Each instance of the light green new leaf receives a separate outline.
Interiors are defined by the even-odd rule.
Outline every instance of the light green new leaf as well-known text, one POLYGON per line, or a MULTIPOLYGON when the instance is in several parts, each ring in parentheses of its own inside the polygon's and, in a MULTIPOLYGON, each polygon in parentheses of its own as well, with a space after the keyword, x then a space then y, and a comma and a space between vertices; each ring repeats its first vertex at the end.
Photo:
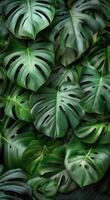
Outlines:
POLYGON ((81 90, 79 86, 80 85, 69 83, 64 83, 59 89, 49 88, 42 88, 39 92, 38 94, 33 94, 31 97, 31 111, 36 129, 45 134, 48 136, 56 138, 61 137, 63 137, 66 133, 68 129, 69 123, 70 123, 73 129, 76 128, 84 114, 84 112, 80 104, 80 103, 82 96, 81 90))
POLYGON ((89 67, 84 67, 82 71, 81 82, 81 86, 84 91, 85 95, 83 102, 84 109, 88 112, 101 113, 105 113, 109 111, 110 111, 110 78, 110 74, 105 75, 101 75, 97 70, 97 69, 91 66, 87 66, 89 67))
POLYGON ((4 61, 3 61, 6 68, 8 78, 13 82, 16 82, 19 86, 35 91, 37 91, 41 85, 42 86, 45 83, 49 76, 51 71, 51 65, 53 65, 54 59, 53 49, 53 45, 49 42, 44 42, 40 40, 37 40, 37 41, 33 43, 29 43, 28 47, 24 44, 15 40, 11 40, 10 43, 9 47, 4 57, 4 61))
POLYGON ((88 147, 74 138, 73 139, 68 145, 67 148, 65 161, 65 165, 72 179, 81 187, 94 183, 100 180, 104 175, 110 165, 110 146, 108 145, 99 145, 91 147, 88 147))
MULTIPOLYGON (((99 30, 105 26, 102 6, 104 6, 103 4, 101 5, 98 0, 74 0, 70 7, 67 6, 67 1, 58 0, 57 2, 56 13, 56 18, 55 18, 50 36, 50 39, 54 42, 58 41, 57 42, 57 47, 60 48, 60 53, 63 48, 63 47, 70 48, 71 53, 70 56, 72 56, 71 61, 68 62, 72 62, 79 58, 88 48, 90 45, 92 40, 94 40, 93 37, 99 30), (72 51, 73 48, 73 53, 72 51)), ((69 58, 69 53, 68 55, 68 60, 69 58)), ((65 64, 64 60, 63 63, 65 64)))
POLYGON ((97 122, 84 122, 80 124, 80 125, 75 131, 76 136, 84 142, 91 144, 97 142, 98 139, 100 141, 98 142, 102 144, 106 144, 110 143, 110 126, 109 122, 101 122, 95 121, 97 122))
POLYGON ((17 37, 23 38, 22 37, 28 38, 35 39, 37 34, 48 26, 52 21, 54 17, 55 12, 55 8, 54 5, 55 1, 53 0, 30 0, 7 0, 6 2, 5 13, 7 26, 10 31, 17 37))

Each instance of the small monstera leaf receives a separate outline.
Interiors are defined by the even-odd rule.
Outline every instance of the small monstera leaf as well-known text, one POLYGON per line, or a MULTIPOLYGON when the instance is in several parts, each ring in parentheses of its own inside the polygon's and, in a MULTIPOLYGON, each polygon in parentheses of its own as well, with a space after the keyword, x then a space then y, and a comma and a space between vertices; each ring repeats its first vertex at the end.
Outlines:
POLYGON ((34 135, 32 131, 30 126, 25 123, 24 123, 20 121, 15 121, 9 118, 5 118, 1 123, 1 127, 0 125, 1 130, 0 130, 2 142, 4 145, 4 161, 7 167, 11 169, 12 168, 21 167, 22 165, 22 156, 24 151, 27 147, 31 141, 32 140, 34 139, 34 135))
POLYGON ((80 125, 75 131, 76 136, 84 142, 87 143, 91 144, 97 142, 95 141, 99 140, 99 143, 103 144, 107 144, 110 143, 110 126, 109 122, 98 122, 100 121, 93 122, 89 122, 85 121, 80 124, 80 125))
POLYGON ((65 168, 64 164, 65 152, 65 148, 64 146, 60 147, 60 146, 56 148, 51 152, 53 153, 48 154, 44 159, 40 166, 38 171, 40 175, 48 177, 57 182, 57 187, 58 191, 62 193, 66 193, 72 191, 74 188, 75 190, 76 185, 71 178, 68 173, 66 169, 65 168))
POLYGON ((80 121, 83 116, 84 112, 80 104, 81 99, 82 95, 80 87, 76 84, 68 83, 64 83, 58 90, 53 88, 49 88, 49 87, 41 89, 38 94, 33 94, 31 97, 31 111, 36 129, 37 129, 46 135, 54 138, 63 137, 66 133, 68 129, 69 123, 69 121, 73 129, 78 125, 80 121))
POLYGON ((25 199, 31 199, 32 196, 31 192, 31 188, 25 183, 26 181, 27 176, 26 178, 26 176, 21 169, 15 169, 8 171, 1 175, 0 176, 0 199, 3 200, 24 200, 24 195, 25 197, 25 199))
POLYGON ((78 83, 80 74, 80 68, 79 66, 75 67, 74 65, 70 67, 65 68, 67 67, 65 67, 61 66, 54 69, 51 74, 49 80, 49 84, 50 84, 55 87, 59 87, 60 86, 65 82, 67 82, 78 83))
POLYGON ((54 3, 56 1, 52 0, 29 0, 15 0, 17 1, 11 0, 6 0, 6 4, 5 11, 6 21, 8 29, 17 37, 23 38, 22 37, 28 38, 35 39, 37 34, 44 29, 50 24, 54 17, 55 12, 54 3))
POLYGON ((92 112, 102 114, 100 113, 104 113, 110 111, 110 103, 109 105, 110 99, 110 74, 105 75, 101 75, 97 70, 97 69, 91 66, 87 67, 84 67, 82 71, 81 82, 81 86, 84 91, 85 95, 83 103, 84 109, 88 112, 92 112))
POLYGON ((98 71, 102 73, 102 74, 110 72, 110 33, 105 31, 104 32, 98 41, 93 47, 90 51, 89 55, 88 55, 87 59, 90 63, 92 65, 98 69, 98 71))
POLYGON ((58 146, 58 143, 54 141, 52 142, 44 140, 46 139, 39 140, 35 139, 37 140, 32 140, 28 146, 25 150, 23 154, 23 160, 22 158, 24 165, 24 169, 27 170, 28 173, 34 175, 32 174, 36 175, 38 174, 38 170, 40 167, 43 161, 46 156, 46 155, 50 153, 54 147, 58 146))
POLYGON ((6 115, 14 119, 17 117, 18 118, 21 120, 23 120, 29 122, 31 121, 31 117, 29 105, 29 96, 30 96, 29 92, 26 91, 20 87, 16 86, 13 86, 13 84, 9 84, 7 80, 7 85, 6 90, 5 90, 3 95, 1 96, 0 97, 0 107, 4 107, 4 111, 6 115))
POLYGON ((53 197, 56 195, 57 189, 57 185, 56 181, 48 178, 40 177, 35 177, 31 179, 27 182, 30 187, 32 188, 34 196, 38 199, 41 200, 50 200, 54 199, 51 197, 53 197))
POLYGON ((5 66, 7 71, 7 75, 9 79, 13 82, 15 82, 20 86, 28 89, 33 91, 37 91, 39 87, 43 85, 45 83, 49 76, 51 71, 51 65, 52 65, 54 61, 53 46, 50 42, 44 42, 40 40, 35 41, 37 42, 31 43, 28 46, 28 47, 24 44, 15 40, 13 42, 13 39, 10 43, 9 48, 8 48, 3 60, 5 66))
POLYGON ((73 138, 71 142, 68 144, 66 154, 65 161, 65 165, 72 179, 81 187, 94 183, 100 180, 104 175, 110 165, 110 146, 108 145, 101 145, 97 144, 96 146, 88 147, 74 138, 73 138))
POLYGON ((94 40, 94 36, 99 30, 105 26, 105 24, 103 20, 103 11, 102 6, 104 6, 105 5, 99 3, 99 1, 93 0, 94 1, 88 0, 90 1, 84 0, 76 0, 72 2, 69 6, 68 8, 67 3, 67 1, 58 0, 57 2, 56 13, 56 17, 53 24, 52 30, 50 35, 50 39, 54 42, 55 42, 57 38, 57 47, 60 48, 60 53, 64 46, 65 51, 64 49, 63 55, 66 51, 65 47, 66 47, 68 52, 72 52, 70 54, 72 57, 68 64, 69 64, 77 59, 87 50, 90 45, 92 40, 94 40), (71 49, 69 51, 68 47, 69 48, 71 49))

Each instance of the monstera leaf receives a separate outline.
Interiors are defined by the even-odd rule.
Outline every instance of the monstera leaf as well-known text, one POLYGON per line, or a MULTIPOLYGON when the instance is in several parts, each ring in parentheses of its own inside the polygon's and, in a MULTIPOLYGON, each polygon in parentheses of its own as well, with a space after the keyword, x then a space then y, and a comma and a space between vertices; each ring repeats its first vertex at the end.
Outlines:
POLYGON ((57 185, 55 180, 52 180, 48 178, 39 177, 35 177, 33 178, 28 181, 28 185, 32 188, 34 196, 35 197, 39 200, 52 200, 55 195, 57 191, 57 185))
POLYGON ((93 0, 94 1, 88 0, 90 1, 84 0, 77 0, 73 1, 71 5, 68 8, 67 4, 67 1, 58 0, 57 2, 56 15, 52 28, 53 28, 50 35, 50 39, 54 42, 55 42, 57 37, 57 47, 59 48, 60 45, 60 53, 63 49, 63 46, 67 48, 67 52, 66 49, 61 53, 65 54, 70 51, 70 55, 68 54, 67 58, 71 55, 72 57, 68 64, 69 64, 79 58, 85 51, 90 45, 94 35, 102 28, 104 27, 103 15, 103 11, 102 6, 104 6, 105 5, 99 3, 99 1, 93 0), (70 49, 69 51, 68 49, 69 47, 70 49))
POLYGON ((26 124, 20 121, 12 121, 12 119, 8 118, 7 118, 2 122, 1 123, 0 130, 2 142, 4 145, 4 161, 5 163, 10 169, 14 167, 21 167, 22 165, 22 155, 24 151, 32 139, 34 139, 34 137, 33 133, 31 129, 27 123, 26 124), (26 128, 27 126, 27 130, 26 128))
POLYGON ((43 85, 48 78, 50 74, 51 70, 51 65, 53 64, 54 58, 53 49, 53 45, 47 41, 48 42, 44 42, 40 40, 39 40, 34 43, 30 43, 28 46, 28 48, 26 45, 15 40, 13 41, 14 40, 10 41, 10 45, 4 57, 4 64, 6 68, 8 77, 12 82, 15 82, 22 87, 35 91, 42 85, 43 85))
POLYGON ((31 111, 36 129, 37 129, 48 136, 56 138, 61 137, 63 137, 66 133, 68 129, 69 123, 69 121, 73 129, 78 125, 80 121, 83 116, 84 112, 80 104, 81 99, 82 95, 80 88, 77 84, 67 83, 65 83, 57 90, 53 88, 42 88, 39 92, 38 94, 33 94, 31 97, 31 111))
POLYGON ((101 122, 95 121, 97 122, 84 122, 80 124, 80 125, 75 131, 76 136, 82 140, 83 141, 87 143, 91 143, 91 144, 96 142, 98 139, 100 143, 105 144, 110 143, 110 126, 109 122, 101 122))
POLYGON ((53 19, 55 12, 54 4, 54 0, 31 0, 10 0, 6 0, 5 14, 6 16, 7 26, 10 31, 18 37, 25 37, 35 39, 36 36, 40 31, 44 29, 50 24, 53 19))
POLYGON ((31 116, 29 106, 29 96, 30 96, 29 92, 25 91, 21 88, 17 86, 13 86, 13 84, 9 84, 7 80, 7 86, 5 92, 4 90, 4 95, 0 96, 0 107, 4 107, 5 109, 5 114, 10 117, 14 119, 17 117, 22 120, 29 122, 31 121, 31 116))
POLYGON ((46 156, 40 166, 38 171, 40 175, 46 176, 51 178, 51 179, 56 181, 57 183, 57 188, 59 192, 66 193, 72 191, 74 188, 75 190, 76 185, 72 180, 67 171, 65 168, 64 164, 65 152, 65 148, 64 146, 60 147, 60 146, 56 148, 50 154, 46 156))
POLYGON ((90 51, 89 55, 87 59, 91 64, 92 65, 98 69, 98 72, 99 70, 102 74, 110 72, 110 36, 109 32, 104 31, 104 32, 100 38, 100 39, 93 47, 90 51))
POLYGON ((87 112, 104 113, 110 111, 110 103, 109 105, 110 99, 110 74, 105 75, 101 75, 97 70, 97 69, 91 66, 89 67, 84 67, 82 71, 81 84, 83 91, 84 89, 85 97, 83 103, 84 107, 87 112))
POLYGON ((94 183, 100 180, 104 175, 110 165, 110 149, 109 145, 98 145, 97 143, 97 146, 88 147, 74 138, 73 138, 71 142, 68 144, 67 148, 65 161, 65 165, 68 171, 68 172, 75 182, 81 187, 94 183), (104 164, 105 162, 106 164, 106 165, 104 164))
POLYGON ((49 79, 49 83, 55 87, 59 87, 60 86, 65 82, 69 82, 78 83, 79 79, 80 72, 80 68, 78 65, 77 68, 73 65, 73 66, 65 68, 66 67, 61 66, 54 69, 51 74, 49 79))
POLYGON ((31 190, 29 186, 25 183, 26 181, 26 176, 21 169, 15 169, 13 170, 7 171, 7 172, 1 175, 0 176, 0 199, 3 200, 18 200, 31 199, 31 190))
POLYGON ((27 170, 28 173, 33 175, 34 173, 34 175, 38 174, 38 170, 40 167, 43 161, 47 154, 48 154, 57 146, 58 146, 59 143, 50 141, 46 141, 45 139, 43 140, 32 140, 29 145, 25 150, 23 154, 23 158, 22 158, 24 165, 24 169, 27 170))

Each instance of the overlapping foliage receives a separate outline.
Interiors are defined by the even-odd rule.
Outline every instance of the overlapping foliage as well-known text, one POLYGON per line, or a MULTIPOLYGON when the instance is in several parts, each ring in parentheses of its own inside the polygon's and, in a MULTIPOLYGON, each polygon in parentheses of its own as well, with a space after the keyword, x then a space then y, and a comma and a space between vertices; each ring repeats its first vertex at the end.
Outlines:
POLYGON ((57 193, 67 193, 72 191, 77 187, 83 187, 100 181, 110 166, 110 0, 18 0, 5 0, 0 3, 1 12, 0 13, 0 153, 1 157, 0 174, 0 199, 9 200, 13 199, 20 200, 36 200, 53 200, 57 193))

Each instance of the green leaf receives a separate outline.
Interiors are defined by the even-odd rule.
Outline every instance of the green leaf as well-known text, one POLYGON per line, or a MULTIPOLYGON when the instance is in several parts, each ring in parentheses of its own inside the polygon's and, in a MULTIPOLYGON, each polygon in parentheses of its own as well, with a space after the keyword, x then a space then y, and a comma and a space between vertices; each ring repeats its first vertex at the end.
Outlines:
POLYGON ((104 175, 110 165, 110 149, 109 145, 99 145, 97 144, 96 146, 88 147, 74 138, 73 139, 68 145, 67 148, 65 161, 65 165, 72 179, 81 187, 94 183, 100 180, 104 175))
POLYGON ((56 1, 52 0, 44 0, 46 1, 40 0, 17 0, 7 0, 6 2, 5 13, 7 26, 10 31, 17 37, 23 38, 22 37, 28 38, 35 39, 37 34, 44 29, 50 24, 54 17, 55 12, 54 3, 56 1))
POLYGON ((26 176, 21 169, 16 169, 8 171, 2 175, 0 175, 0 199, 3 200, 23 200, 24 198, 24 194, 26 199, 30 199, 31 197, 31 190, 29 186, 25 183, 26 181, 26 176))
POLYGON ((98 71, 102 73, 103 74, 110 72, 110 36, 109 32, 107 32, 105 31, 101 36, 98 41, 93 47, 90 51, 90 52, 87 58, 91 65, 92 65, 98 69, 98 71))
POLYGON ((36 129, 48 136, 56 138, 61 137, 63 137, 66 133, 68 129, 70 123, 73 129, 78 125, 80 121, 83 116, 84 112, 80 104, 81 99, 82 95, 80 88, 77 84, 67 83, 65 83, 57 90, 53 88, 42 88, 39 92, 38 94, 33 94, 31 97, 31 111, 36 129))
POLYGON ((29 92, 28 92, 17 86, 13 86, 13 84, 9 84, 7 80, 7 87, 5 88, 4 95, 0 96, 0 107, 4 107, 4 111, 6 115, 14 119, 17 117, 18 118, 21 120, 23 120, 29 122, 31 121, 31 117, 29 105, 29 96, 30 96, 29 92))
POLYGON ((83 102, 84 109, 88 112, 92 112, 102 114, 100 113, 105 113, 109 111, 110 111, 110 103, 109 105, 110 99, 110 74, 105 75, 101 75, 97 70, 97 69, 91 66, 87 67, 84 67, 82 71, 81 84, 83 91, 84 89, 85 96, 83 102))
POLYGON ((27 147, 31 140, 34 139, 34 136, 32 131, 27 123, 24 123, 20 121, 13 121, 9 118, 6 119, 6 120, 2 122, 1 127, 2 127, 0 131, 1 135, 0 134, 3 143, 4 145, 4 161, 7 167, 11 169, 11 168, 20 167, 23 165, 22 160, 22 156, 24 151, 27 147))
POLYGON ((29 43, 28 47, 24 44, 19 42, 16 40, 12 40, 11 42, 10 40, 10 45, 6 52, 4 57, 4 61, 3 61, 7 71, 7 75, 9 79, 13 82, 15 82, 20 86, 29 89, 33 91, 36 91, 45 83, 49 76, 51 71, 51 65, 52 65, 54 61, 53 46, 50 42, 44 42, 40 40, 37 40, 37 41, 33 43, 29 43))
MULTIPOLYGON (((56 181, 52 180, 48 178, 39 177, 35 177, 33 178, 28 181, 28 185, 33 189, 34 196, 38 197, 36 198, 40 200, 45 200, 43 199, 47 200, 48 197, 52 197, 55 196, 56 192, 57 192, 57 188, 56 181)), ((48 199, 50 200, 50 198, 48 199)))
MULTIPOLYGON (((69 64, 77 59, 87 50, 91 43, 93 39, 93 37, 99 30, 105 26, 103 14, 103 8, 101 8, 105 5, 99 3, 99 1, 92 0, 87 1, 83 0, 76 0, 71 4, 71 8, 67 6, 67 2, 66 1, 58 0, 57 2, 56 13, 56 17, 53 24, 52 28, 53 28, 50 35, 50 39, 54 42, 58 41, 57 42, 57 48, 60 48, 60 53, 64 47, 65 50, 65 46, 68 49, 63 51, 67 52, 67 51, 71 51, 70 57, 71 55, 72 57, 68 64, 69 64), (73 48, 73 53, 72 51, 73 48)), ((65 65, 65 61, 61 63, 65 65)), ((67 57, 69 60, 69 53, 67 57)))
POLYGON ((61 66, 54 69, 51 74, 49 78, 49 84, 50 84, 55 87, 59 87, 65 82, 79 83, 78 82, 79 80, 80 68, 79 66, 75 67, 74 65, 70 67, 65 68, 67 67, 65 67, 61 66))
POLYGON ((48 177, 57 182, 57 187, 59 192, 63 193, 67 193, 75 189, 76 185, 72 180, 67 171, 65 168, 64 164, 65 152, 65 148, 64 146, 60 146, 54 149, 53 149, 52 153, 48 154, 44 159, 39 168, 38 171, 40 175, 48 177))
POLYGON ((110 126, 109 122, 104 122, 97 121, 95 122, 84 122, 80 124, 80 125, 75 131, 76 136, 84 142, 91 144, 97 142, 95 141, 99 140, 99 143, 103 144, 107 144, 110 143, 110 126))
POLYGON ((48 155, 57 145, 58 147, 58 142, 53 141, 49 142, 51 141, 46 141, 45 139, 39 140, 35 139, 37 140, 32 140, 28 146, 25 150, 23 154, 22 162, 24 163, 23 166, 25 170, 27 170, 28 173, 33 175, 34 173, 34 175, 38 174, 38 171, 43 161, 47 154, 48 155))

